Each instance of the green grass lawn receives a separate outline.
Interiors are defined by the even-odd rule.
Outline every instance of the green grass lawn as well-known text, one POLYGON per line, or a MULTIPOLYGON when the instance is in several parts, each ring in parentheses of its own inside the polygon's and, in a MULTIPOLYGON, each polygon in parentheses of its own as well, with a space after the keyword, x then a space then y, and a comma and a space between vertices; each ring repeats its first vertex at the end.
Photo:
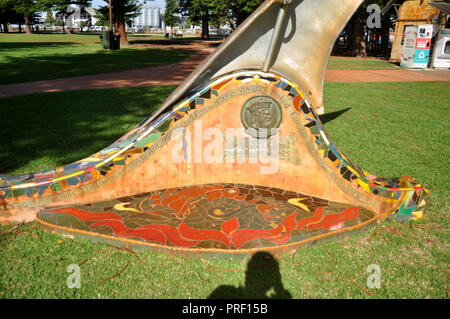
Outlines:
MULTIPOLYGON (((101 49, 99 34, 30 34, 0 34, 0 85, 87 75, 136 69, 177 62, 187 57, 193 51, 183 50, 171 50, 169 55, 166 49, 146 48, 139 45, 152 44, 189 44, 200 39, 188 36, 173 41, 164 39, 162 35, 129 34, 128 39, 132 45, 127 47, 122 46, 121 50, 111 51, 101 49)), ((337 57, 331 57, 328 66, 329 70, 362 69, 389 70, 398 68, 395 64, 385 60, 372 58, 364 59, 337 57)))
POLYGON ((1 146, 0 157, 0 172, 7 172, 17 174, 33 171, 49 169, 76 161, 99 151, 112 143, 150 114, 176 88, 172 86, 148 88, 124 88, 105 90, 93 90, 29 95, 0 99, 0 118, 9 119, 3 123, 0 132, 0 138, 3 142, 1 146), (45 125, 45 134, 41 133, 45 125))
POLYGON ((400 67, 395 63, 391 62, 387 60, 376 58, 357 58, 337 57, 333 56, 329 58, 328 69, 331 70, 386 70, 399 69, 400 67))
MULTIPOLYGON (((232 288, 226 289, 222 286, 242 287, 240 297, 278 296, 298 298, 449 298, 448 282, 450 269, 449 192, 449 107, 450 91, 447 83, 424 82, 419 83, 326 83, 325 88, 325 102, 327 114, 322 117, 329 134, 352 160, 373 174, 392 177, 410 175, 422 182, 431 190, 428 212, 424 219, 410 225, 384 221, 369 231, 344 240, 301 249, 293 256, 286 255, 267 267, 267 261, 257 261, 259 267, 248 269, 248 260, 241 260, 170 257, 161 253, 141 251, 131 252, 82 240, 65 238, 41 231, 35 222, 17 227, 0 226, 0 298, 207 298, 215 291, 217 296, 225 297, 223 291, 237 292, 232 288), (69 264, 81 264, 81 289, 69 289, 66 285, 69 264), (367 289, 367 267, 374 264, 381 267, 381 289, 367 289), (278 288, 267 291, 266 282, 274 283, 278 288)), ((0 162, 1 172, 23 172, 64 164, 88 155, 106 146, 149 113, 172 91, 173 87, 133 88, 42 94, 0 99, 0 117, 9 119, 2 123, 1 135, 2 145, 0 162)))
MULTIPOLYGON (((129 46, 113 51, 102 49, 99 36, 90 34, 83 35, 79 34, 68 35, 58 34, 35 34, 31 35, 21 34, 0 34, 0 84, 8 84, 44 80, 112 72, 142 68, 165 64, 175 63, 184 59, 192 53, 192 51, 180 50, 171 50, 169 54, 167 50, 161 49, 129 46)), ((158 39, 158 37, 142 36, 140 37, 130 37, 130 41, 149 41, 149 39, 158 39)))

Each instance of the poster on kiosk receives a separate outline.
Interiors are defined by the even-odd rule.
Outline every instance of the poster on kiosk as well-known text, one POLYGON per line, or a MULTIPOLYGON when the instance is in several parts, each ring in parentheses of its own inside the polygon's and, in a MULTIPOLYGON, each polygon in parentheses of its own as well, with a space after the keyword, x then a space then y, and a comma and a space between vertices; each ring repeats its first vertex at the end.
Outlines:
POLYGON ((429 62, 431 50, 431 44, 433 33, 433 25, 429 24, 425 25, 418 25, 418 32, 416 42, 415 50, 415 54, 413 68, 427 68, 429 62))
POLYGON ((431 50, 431 44, 433 33, 433 24, 426 24, 428 25, 410 26, 405 27, 405 34, 402 60, 400 66, 404 67, 415 68, 427 68, 429 62, 431 50))
POLYGON ((400 66, 405 67, 412 68, 414 62, 415 48, 417 36, 417 26, 406 26, 404 31, 403 50, 402 58, 400 66))

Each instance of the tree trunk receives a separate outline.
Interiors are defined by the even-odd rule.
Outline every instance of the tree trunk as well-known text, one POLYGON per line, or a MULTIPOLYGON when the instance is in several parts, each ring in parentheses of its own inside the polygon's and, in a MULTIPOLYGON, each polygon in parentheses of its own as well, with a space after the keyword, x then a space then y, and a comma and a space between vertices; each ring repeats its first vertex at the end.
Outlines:
POLYGON ((389 58, 390 56, 389 46, 390 34, 389 35, 390 27, 390 16, 386 14, 387 15, 383 16, 382 23, 382 28, 381 33, 382 37, 381 48, 381 53, 384 58, 389 58))
POLYGON ((365 24, 366 21, 364 16, 365 10, 363 7, 360 7, 355 14, 353 21, 352 28, 352 56, 359 57, 367 57, 366 45, 365 24))
POLYGON ((25 15, 24 17, 25 23, 26 34, 32 34, 33 32, 30 25, 30 21, 29 17, 25 15))
POLYGON ((117 29, 120 36, 120 44, 123 45, 128 45, 130 44, 127 38, 125 27, 124 19, 118 19, 117 22, 117 29))
POLYGON ((204 40, 208 40, 210 39, 209 30, 209 14, 207 10, 206 11, 202 16, 202 39, 204 40))
POLYGON ((21 33, 22 31, 22 27, 20 22, 18 25, 19 27, 18 32, 21 33))
POLYGON ((67 29, 67 34, 73 34, 74 32, 72 27, 67 26, 66 31, 67 29))

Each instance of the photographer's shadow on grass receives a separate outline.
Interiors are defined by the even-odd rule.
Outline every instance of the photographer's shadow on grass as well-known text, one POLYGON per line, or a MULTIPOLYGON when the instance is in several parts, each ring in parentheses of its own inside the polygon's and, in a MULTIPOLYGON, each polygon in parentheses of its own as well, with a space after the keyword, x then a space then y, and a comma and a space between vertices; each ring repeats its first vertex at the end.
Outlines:
POLYGON ((269 252, 256 252, 248 262, 245 277, 245 286, 241 287, 237 287, 224 285, 217 288, 209 295, 208 299, 291 299, 292 297, 289 291, 283 288, 278 262, 269 252))

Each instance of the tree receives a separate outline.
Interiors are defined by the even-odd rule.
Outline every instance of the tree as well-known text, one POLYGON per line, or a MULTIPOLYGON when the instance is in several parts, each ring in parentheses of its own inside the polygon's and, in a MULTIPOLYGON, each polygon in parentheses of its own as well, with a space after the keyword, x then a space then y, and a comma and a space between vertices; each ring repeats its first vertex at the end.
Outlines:
POLYGON ((110 20, 109 19, 109 8, 107 7, 100 7, 99 9, 95 9, 96 14, 94 16, 97 20, 96 25, 101 26, 105 26, 109 25, 110 20))
POLYGON ((32 34, 31 24, 33 17, 33 16, 37 10, 37 5, 36 1, 30 0, 16 0, 13 6, 13 10, 20 14, 22 14, 24 17, 26 33, 28 34, 32 34))
POLYGON ((351 55, 357 57, 367 57, 366 46, 366 6, 362 4, 358 9, 350 21, 351 27, 351 38, 352 48, 351 55))
MULTIPOLYGON (((51 10, 59 12, 63 16, 62 27, 62 31, 64 34, 67 19, 74 13, 73 4, 82 7, 82 8, 91 6, 91 0, 40 0, 41 2, 40 9, 51 10)), ((67 27, 67 33, 69 34, 73 33, 72 27, 67 27)))
POLYGON ((83 32, 83 28, 87 27, 88 26, 88 22, 84 21, 80 21, 79 25, 80 29, 80 32, 83 32))
MULTIPOLYGON (((396 12, 392 6, 382 17, 382 22, 381 35, 382 39, 381 48, 381 55, 386 58, 389 58, 391 53, 389 49, 390 37, 390 31, 391 29, 395 30, 395 20, 397 16, 396 12)), ((389 1, 387 0, 383 0, 383 8, 389 1)))
MULTIPOLYGON (((120 43, 123 45, 129 45, 129 41, 127 39, 125 27, 126 23, 131 23, 133 18, 137 17, 140 13, 141 7, 137 0, 111 0, 112 8, 112 16, 113 24, 118 32, 120 36, 120 43)), ((109 24, 109 4, 109 0, 102 0, 108 4, 100 7, 95 11, 99 14, 95 17, 102 21, 108 21, 108 22, 103 25, 109 24)))
POLYGON ((364 57, 368 56, 368 51, 367 44, 370 44, 371 53, 380 54, 387 57, 390 55, 389 50, 389 32, 393 22, 393 16, 395 13, 394 9, 389 11, 381 18, 381 29, 369 29, 367 26, 367 19, 370 13, 367 12, 368 5, 375 4, 380 6, 381 9, 389 3, 389 0, 365 0, 351 19, 345 30, 349 33, 351 46, 351 55, 354 56, 364 57), (372 39, 367 38, 368 31, 371 31, 372 39), (378 41, 379 37, 381 37, 381 46, 379 46, 378 41))
POLYGON ((165 11, 163 19, 165 24, 166 25, 172 27, 178 25, 179 21, 179 17, 177 16, 180 11, 180 7, 179 2, 178 0, 166 0, 165 11))
POLYGON ((234 1, 230 1, 230 5, 231 15, 232 16, 234 21, 235 21, 235 25, 231 27, 233 27, 233 29, 239 25, 259 7, 264 0, 232 0, 234 1))
POLYGON ((186 0, 180 0, 181 13, 187 16, 192 23, 202 25, 202 39, 209 39, 209 25, 212 24, 218 27, 226 23, 229 23, 233 29, 247 18, 264 0, 186 0))
MULTIPOLYGON (((19 24, 19 31, 20 29, 20 24, 24 22, 26 26, 26 33, 31 35, 32 31, 31 26, 35 19, 35 12, 39 10, 41 3, 39 0, 0 0, 0 7, 5 8, 5 14, 9 9, 9 14, 12 11, 19 15, 23 17, 23 22, 21 20, 17 21, 19 24)), ((10 20, 12 18, 5 17, 6 20, 10 20)), ((18 20, 17 17, 14 20, 18 20)), ((13 22, 15 21, 8 21, 13 22)))
POLYGON ((184 15, 188 16, 190 22, 194 24, 201 24, 202 28, 202 32, 201 35, 202 39, 210 39, 209 30, 209 23, 212 12, 220 0, 180 0, 180 12, 184 15))
POLYGON ((213 9, 211 10, 210 17, 210 22, 209 24, 214 26, 219 30, 220 30, 220 26, 230 23, 230 19, 232 19, 230 8, 229 8, 231 4, 230 1, 226 0, 215 0, 214 3, 213 9))
POLYGON ((45 21, 47 22, 45 23, 49 25, 47 26, 51 26, 55 25, 56 21, 56 19, 54 18, 52 13, 51 10, 47 10, 45 21))
POLYGON ((9 32, 8 27, 8 23, 15 23, 20 24, 24 23, 23 18, 23 16, 18 14, 12 8, 13 5, 12 0, 0 0, 0 23, 2 31, 3 32, 9 32))

